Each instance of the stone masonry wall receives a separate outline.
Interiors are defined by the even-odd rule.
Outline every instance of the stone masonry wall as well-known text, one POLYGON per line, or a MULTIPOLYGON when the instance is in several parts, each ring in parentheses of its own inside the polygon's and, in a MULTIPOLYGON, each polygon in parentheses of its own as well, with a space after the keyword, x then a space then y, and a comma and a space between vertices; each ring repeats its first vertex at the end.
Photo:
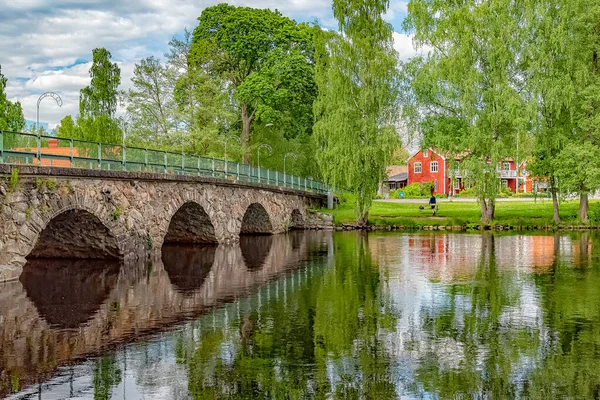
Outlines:
MULTIPOLYGON (((82 170, 64 168, 19 166, 19 180, 11 185, 8 178, 0 181, 0 281, 16 279, 20 275, 27 256, 93 258, 105 256, 131 259, 161 248, 167 234, 178 243, 194 232, 202 232, 204 236, 220 243, 238 242, 241 230, 257 233, 281 233, 293 226, 292 212, 296 219, 306 218, 306 208, 317 207, 324 197, 281 188, 244 184, 221 179, 112 171, 82 170), (191 223, 192 229, 182 232, 186 225, 183 220, 175 221, 169 233, 172 217, 189 202, 199 206, 208 217, 212 226, 201 227, 198 220, 191 223), (262 212, 252 214, 266 216, 270 219, 242 228, 242 221, 250 205, 262 212), (60 241, 52 239, 53 235, 41 234, 47 228, 60 236, 60 241), (71 212, 78 218, 71 218, 66 212, 71 212), (270 232, 258 232, 268 226, 270 232)), ((0 174, 10 175, 10 166, 0 164, 0 174)), ((195 215, 188 210, 182 214, 188 218, 195 215)))

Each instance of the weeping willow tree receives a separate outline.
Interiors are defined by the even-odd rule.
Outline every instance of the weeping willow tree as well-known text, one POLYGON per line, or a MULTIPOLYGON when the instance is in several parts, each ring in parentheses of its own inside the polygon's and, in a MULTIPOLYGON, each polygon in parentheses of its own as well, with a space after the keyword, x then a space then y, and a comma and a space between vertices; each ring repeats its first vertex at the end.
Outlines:
POLYGON ((319 94, 314 106, 315 121, 314 132, 318 145, 317 160, 325 180, 334 187, 352 190, 355 195, 356 218, 359 224, 366 224, 372 199, 385 172, 385 168, 398 144, 395 126, 398 113, 397 92, 397 55, 393 47, 392 27, 381 18, 390 4, 385 0, 333 0, 334 17, 339 21, 339 34, 323 31, 317 27, 315 35, 316 47, 316 78, 319 94))

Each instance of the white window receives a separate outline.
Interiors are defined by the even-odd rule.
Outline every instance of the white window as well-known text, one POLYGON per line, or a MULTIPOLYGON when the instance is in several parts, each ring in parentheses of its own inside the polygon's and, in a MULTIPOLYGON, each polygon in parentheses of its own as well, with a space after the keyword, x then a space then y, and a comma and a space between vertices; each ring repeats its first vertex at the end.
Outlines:
POLYGON ((456 190, 460 190, 461 186, 460 184, 460 180, 459 179, 455 179, 454 184, 454 189, 456 190))
POLYGON ((503 170, 505 171, 509 171, 510 169, 510 163, 508 162, 504 162, 503 165, 503 170))
POLYGON ((420 174, 422 171, 422 164, 420 162, 416 162, 414 165, 414 172, 420 174))
POLYGON ((423 151, 423 153, 424 157, 428 157, 428 149, 427 149, 423 151))
POLYGON ((430 172, 438 172, 438 162, 436 161, 430 163, 430 172))
POLYGON ((508 180, 504 179, 502 179, 501 184, 503 188, 508 188, 508 180))

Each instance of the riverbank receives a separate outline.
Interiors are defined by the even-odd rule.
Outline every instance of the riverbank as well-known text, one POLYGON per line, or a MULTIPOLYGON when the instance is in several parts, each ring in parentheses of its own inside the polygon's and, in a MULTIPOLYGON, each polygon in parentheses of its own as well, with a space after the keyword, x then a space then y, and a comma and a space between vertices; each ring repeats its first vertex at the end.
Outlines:
MULTIPOLYGON (((440 202, 438 213, 433 217, 427 206, 427 199, 419 203, 414 201, 400 202, 375 201, 369 214, 369 226, 374 229, 398 230, 441 229, 463 230, 468 229, 495 229, 499 230, 522 229, 600 229, 600 201, 590 201, 589 216, 591 221, 587 224, 583 224, 578 218, 579 201, 574 200, 560 202, 561 225, 553 222, 553 210, 551 201, 530 200, 505 202, 499 201, 496 205, 496 218, 489 224, 482 224, 480 220, 481 211, 479 205, 474 202, 440 202), (426 208, 420 210, 421 205, 426 208)), ((352 202, 347 202, 337 205, 335 209, 326 211, 333 215, 334 223, 338 229, 356 229, 354 210, 352 202)))

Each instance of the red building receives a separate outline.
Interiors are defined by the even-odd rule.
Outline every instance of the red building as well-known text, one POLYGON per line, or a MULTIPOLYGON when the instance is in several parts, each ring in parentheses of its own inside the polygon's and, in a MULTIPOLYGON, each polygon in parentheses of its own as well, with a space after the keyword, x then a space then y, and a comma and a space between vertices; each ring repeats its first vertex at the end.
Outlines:
MULTIPOLYGON (((433 183, 434 190, 434 194, 441 194, 452 195, 464 190, 463 179, 460 169, 460 165, 461 157, 455 157, 455 163, 451 163, 451 158, 441 154, 431 149, 425 149, 411 156, 408 161, 408 184, 417 183, 425 183, 429 182, 433 183), (451 164, 458 165, 458 168, 452 170, 451 164)), ((518 175, 514 160, 510 159, 500 163, 497 168, 501 185, 507 188, 512 192, 516 192, 518 175)))

